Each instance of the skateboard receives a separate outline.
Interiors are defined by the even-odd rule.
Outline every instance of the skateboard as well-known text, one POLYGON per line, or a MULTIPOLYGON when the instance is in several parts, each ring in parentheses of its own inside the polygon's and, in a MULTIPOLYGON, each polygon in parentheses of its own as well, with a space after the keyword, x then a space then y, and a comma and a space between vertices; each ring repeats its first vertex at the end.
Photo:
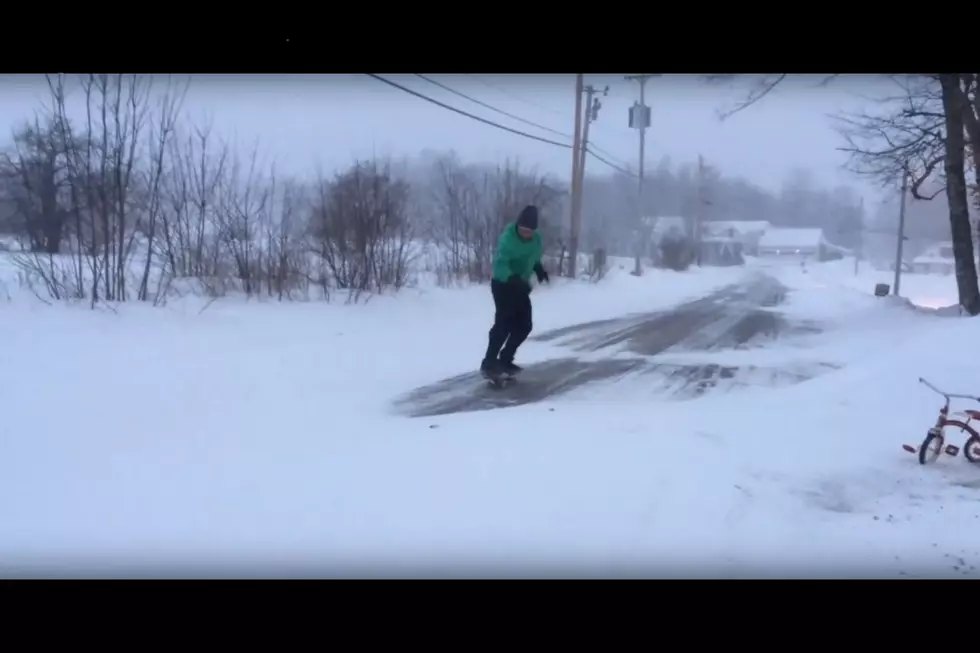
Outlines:
POLYGON ((488 381, 491 386, 497 389, 502 389, 512 384, 517 382, 517 374, 501 373, 497 373, 481 372, 482 376, 488 381))

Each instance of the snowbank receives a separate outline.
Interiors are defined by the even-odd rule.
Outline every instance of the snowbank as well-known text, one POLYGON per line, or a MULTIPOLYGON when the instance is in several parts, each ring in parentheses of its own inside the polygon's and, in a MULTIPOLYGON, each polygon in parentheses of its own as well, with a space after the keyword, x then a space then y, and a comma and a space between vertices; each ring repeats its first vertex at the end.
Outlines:
MULTIPOLYGON (((767 270, 778 275, 783 281, 796 287, 815 287, 828 286, 835 289, 849 289, 873 296, 875 284, 882 283, 886 284, 891 288, 894 284, 894 271, 886 270, 878 270, 863 262, 858 265, 858 274, 855 274, 853 258, 816 264, 808 264, 805 269, 798 266, 791 266, 767 270)), ((955 276, 949 275, 902 272, 900 280, 900 295, 917 305, 930 308, 938 308, 956 304, 959 300, 955 276)))
MULTIPOLYGON (((726 575, 949 575, 969 571, 979 560, 980 522, 975 511, 980 470, 950 458, 924 469, 900 445, 920 440, 938 408, 937 397, 916 381, 920 375, 955 391, 980 393, 967 348, 980 338, 980 322, 936 317, 808 276, 799 278, 784 310, 821 321, 826 330, 800 347, 766 353, 773 360, 833 357, 843 369, 789 388, 749 390, 684 402, 663 401, 624 380, 614 388, 509 409, 414 420, 392 416, 386 408, 395 394, 477 366, 493 311, 487 288, 413 290, 356 307, 319 304, 253 304, 220 300, 206 309, 183 302, 162 309, 137 306, 95 311, 17 302, 4 305, 0 333, 6 355, 2 403, 5 425, 0 441, 0 575, 364 575, 409 573, 705 576, 726 575)), ((618 274, 597 285, 561 282, 534 290, 536 330, 671 305, 733 281, 741 271, 706 269, 681 274, 649 271, 641 278, 618 274)), ((555 354, 546 344, 529 343, 521 353, 529 359, 555 354)))

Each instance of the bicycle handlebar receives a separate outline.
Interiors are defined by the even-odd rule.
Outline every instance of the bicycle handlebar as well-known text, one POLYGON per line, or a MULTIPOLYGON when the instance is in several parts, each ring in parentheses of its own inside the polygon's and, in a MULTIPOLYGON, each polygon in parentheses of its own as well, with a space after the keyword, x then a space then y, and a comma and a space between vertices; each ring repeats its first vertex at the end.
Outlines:
POLYGON ((937 393, 948 399, 955 398, 972 400, 980 402, 980 397, 976 396, 961 394, 953 394, 944 392, 920 376, 919 381, 937 393))

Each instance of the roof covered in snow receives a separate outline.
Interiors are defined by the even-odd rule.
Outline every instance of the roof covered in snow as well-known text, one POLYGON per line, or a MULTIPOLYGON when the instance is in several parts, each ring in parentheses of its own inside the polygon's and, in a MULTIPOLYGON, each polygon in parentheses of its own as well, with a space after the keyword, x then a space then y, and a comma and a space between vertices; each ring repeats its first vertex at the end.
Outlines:
POLYGON ((753 233, 758 233, 766 231, 771 228, 770 222, 761 220, 751 221, 743 221, 730 220, 726 221, 712 221, 704 223, 705 229, 711 233, 719 234, 723 234, 731 230, 736 234, 742 236, 753 233))
POLYGON ((764 233, 759 242, 759 248, 778 249, 789 249, 818 248, 823 241, 823 231, 819 228, 780 228, 774 227, 769 229, 764 233))

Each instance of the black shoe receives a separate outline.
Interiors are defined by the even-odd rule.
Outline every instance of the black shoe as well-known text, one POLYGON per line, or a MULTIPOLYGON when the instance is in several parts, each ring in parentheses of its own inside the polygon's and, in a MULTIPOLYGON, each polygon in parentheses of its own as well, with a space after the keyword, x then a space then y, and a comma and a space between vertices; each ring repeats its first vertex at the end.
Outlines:
POLYGON ((491 375, 499 375, 501 372, 501 368, 499 362, 493 359, 485 359, 481 362, 480 371, 484 376, 491 375))
POLYGON ((510 375, 515 375, 523 371, 523 368, 516 364, 511 361, 501 361, 499 364, 500 371, 505 374, 510 375))

